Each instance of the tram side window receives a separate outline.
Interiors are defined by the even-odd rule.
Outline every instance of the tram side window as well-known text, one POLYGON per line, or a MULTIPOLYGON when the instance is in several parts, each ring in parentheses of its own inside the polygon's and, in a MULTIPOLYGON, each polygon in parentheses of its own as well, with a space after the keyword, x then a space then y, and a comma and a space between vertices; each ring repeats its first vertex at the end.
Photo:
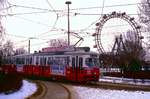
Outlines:
POLYGON ((29 64, 29 59, 30 58, 26 57, 26 65, 29 64))
POLYGON ((15 57, 11 60, 13 60, 13 64, 16 64, 16 58, 15 57))
POLYGON ((19 64, 19 58, 16 58, 16 64, 19 64))
POLYGON ((83 58, 81 57, 79 57, 79 67, 81 68, 83 65, 83 58))
POLYGON ((39 63, 39 57, 36 57, 36 65, 40 64, 39 63))
POLYGON ((16 58, 16 64, 24 64, 24 58, 16 58))
POLYGON ((19 61, 20 59, 20 64, 24 64, 24 58, 20 58, 19 61))
POLYGON ((29 60, 29 64, 32 64, 32 57, 30 57, 29 60))
POLYGON ((69 55, 68 57, 67 55, 67 59, 66 62, 67 60, 67 65, 69 65, 70 59, 69 55))
POLYGON ((40 65, 43 65, 43 58, 41 56, 40 61, 40 65))
POLYGON ((97 66, 97 62, 96 58, 86 58, 85 63, 86 65, 90 67, 93 66, 97 66))
POLYGON ((49 65, 53 65, 53 57, 48 57, 48 61, 47 64, 49 65))
POLYGON ((75 68, 75 58, 73 56, 72 61, 72 67, 75 68))
POLYGON ((63 64, 61 65, 65 66, 69 65, 69 57, 62 57, 62 62, 63 64))
POLYGON ((26 62, 28 61, 26 56, 25 60, 25 64, 29 64, 26 62))
POLYGON ((46 65, 46 57, 44 57, 43 60, 44 65, 46 65))
POLYGON ((55 57, 53 61, 53 65, 60 65, 61 63, 60 57, 55 57))

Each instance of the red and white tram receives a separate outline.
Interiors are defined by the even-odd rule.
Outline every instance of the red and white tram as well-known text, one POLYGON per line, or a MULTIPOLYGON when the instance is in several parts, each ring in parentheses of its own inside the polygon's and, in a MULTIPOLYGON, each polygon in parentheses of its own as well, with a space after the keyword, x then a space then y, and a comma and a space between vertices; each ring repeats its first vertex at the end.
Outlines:
POLYGON ((58 80, 64 79, 65 80, 82 82, 89 81, 97 81, 99 80, 100 72, 98 65, 98 54, 94 52, 89 51, 89 48, 85 47, 80 47, 69 50, 54 50, 51 47, 49 51, 48 48, 44 49, 40 52, 31 54, 18 55, 7 58, 7 63, 15 64, 13 65, 9 65, 11 64, 4 65, 2 69, 0 70, 7 73, 12 72, 17 72, 26 75, 43 77, 47 77, 58 80))

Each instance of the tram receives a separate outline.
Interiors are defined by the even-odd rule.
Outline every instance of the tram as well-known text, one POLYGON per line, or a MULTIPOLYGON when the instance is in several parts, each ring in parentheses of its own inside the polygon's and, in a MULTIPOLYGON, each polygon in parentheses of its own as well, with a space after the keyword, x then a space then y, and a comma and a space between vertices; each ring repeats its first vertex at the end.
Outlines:
POLYGON ((98 54, 95 52, 91 52, 89 47, 79 47, 67 48, 63 47, 59 48, 53 47, 49 47, 47 48, 43 48, 42 51, 37 52, 30 54, 14 55, 16 56, 7 57, 5 65, 3 65, 0 69, 1 72, 9 73, 10 72, 16 72, 24 75, 40 77, 45 77, 50 78, 56 80, 65 80, 78 82, 97 81, 99 80, 100 74, 98 58, 98 54))

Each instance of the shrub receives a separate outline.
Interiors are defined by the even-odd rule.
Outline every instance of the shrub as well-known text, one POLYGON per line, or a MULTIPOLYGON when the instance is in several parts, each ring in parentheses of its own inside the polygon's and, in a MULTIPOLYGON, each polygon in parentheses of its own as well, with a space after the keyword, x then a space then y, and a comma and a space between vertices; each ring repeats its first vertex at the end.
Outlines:
POLYGON ((6 74, 2 74, 1 72, 0 77, 0 93, 7 93, 5 94, 9 93, 19 90, 22 85, 22 77, 16 73, 6 74))

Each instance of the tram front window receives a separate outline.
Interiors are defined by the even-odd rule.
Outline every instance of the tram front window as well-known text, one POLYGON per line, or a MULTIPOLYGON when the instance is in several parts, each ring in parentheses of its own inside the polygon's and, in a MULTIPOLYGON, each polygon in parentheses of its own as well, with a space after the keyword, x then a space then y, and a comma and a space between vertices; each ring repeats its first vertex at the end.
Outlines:
POLYGON ((88 67, 97 66, 98 64, 97 63, 97 59, 95 58, 86 58, 85 63, 88 67))

